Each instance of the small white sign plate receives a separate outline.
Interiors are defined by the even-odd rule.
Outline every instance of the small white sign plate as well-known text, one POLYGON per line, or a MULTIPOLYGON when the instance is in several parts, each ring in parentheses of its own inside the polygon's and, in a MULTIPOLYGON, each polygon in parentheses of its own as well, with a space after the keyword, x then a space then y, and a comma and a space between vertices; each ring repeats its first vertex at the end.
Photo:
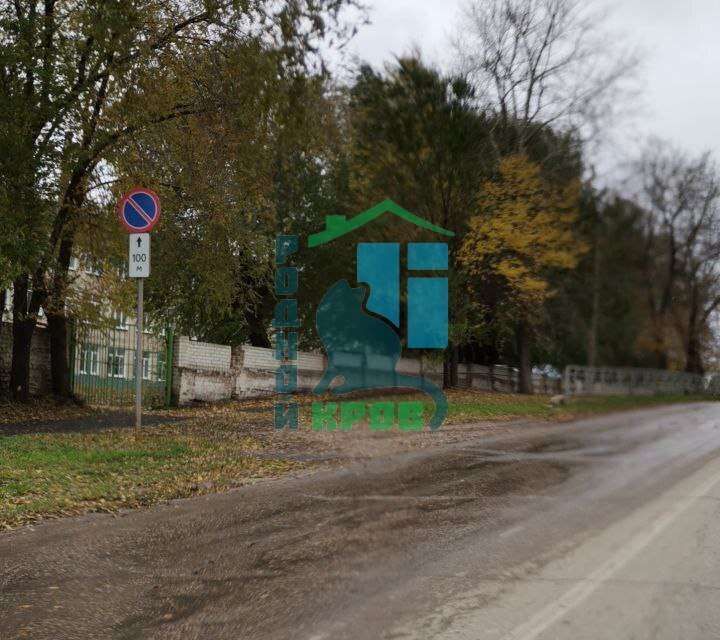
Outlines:
POLYGON ((129 234, 128 276, 132 278, 147 278, 150 274, 150 233, 144 233, 142 234, 129 234))

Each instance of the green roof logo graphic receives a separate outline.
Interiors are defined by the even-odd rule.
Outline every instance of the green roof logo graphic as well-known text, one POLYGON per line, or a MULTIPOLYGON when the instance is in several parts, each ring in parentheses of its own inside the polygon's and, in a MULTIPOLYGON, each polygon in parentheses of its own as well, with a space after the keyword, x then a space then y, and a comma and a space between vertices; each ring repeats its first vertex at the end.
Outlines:
POLYGON ((408 211, 390 199, 386 199, 378 204, 348 220, 345 216, 337 215, 326 216, 326 229, 310 236, 307 244, 311 248, 326 244, 375 220, 386 213, 390 213, 404 220, 424 229, 449 237, 454 237, 454 233, 430 222, 408 211))

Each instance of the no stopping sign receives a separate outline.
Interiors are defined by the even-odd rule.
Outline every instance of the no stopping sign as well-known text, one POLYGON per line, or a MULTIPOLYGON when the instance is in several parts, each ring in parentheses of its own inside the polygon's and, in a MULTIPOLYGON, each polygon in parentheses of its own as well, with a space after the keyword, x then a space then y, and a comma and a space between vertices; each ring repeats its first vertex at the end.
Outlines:
POLYGON ((160 219, 161 211, 159 198, 152 190, 145 188, 135 188, 123 195, 118 204, 117 211, 119 220, 129 233, 148 233, 153 229, 160 219))

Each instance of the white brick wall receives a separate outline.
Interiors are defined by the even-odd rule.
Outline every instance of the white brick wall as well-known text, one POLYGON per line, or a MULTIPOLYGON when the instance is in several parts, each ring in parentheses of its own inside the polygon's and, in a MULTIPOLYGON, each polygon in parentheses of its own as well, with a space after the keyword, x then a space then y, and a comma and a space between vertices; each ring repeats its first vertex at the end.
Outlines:
MULTIPOLYGON (((268 349, 246 345, 236 349, 235 361, 242 364, 237 376, 234 395, 239 398, 245 398, 271 394, 275 392, 275 375, 278 365, 273 349, 268 349), (241 357, 238 351, 242 353, 241 357)), ((298 368, 298 390, 309 393, 317 384, 322 376, 325 366, 325 359, 323 355, 299 351, 296 363, 298 368)))
POLYGON ((182 368, 212 371, 221 371, 230 372, 232 350, 230 346, 194 341, 184 336, 176 338, 174 362, 175 366, 182 368))
POLYGON ((178 405, 186 405, 196 401, 215 401, 226 400, 232 397, 235 383, 235 376, 230 373, 212 372, 188 369, 178 369, 173 379, 173 392, 178 405))
POLYGON ((302 352, 298 352, 298 358, 297 363, 299 371, 308 372, 318 372, 321 376, 325 368, 325 357, 321 354, 317 354, 302 352))
POLYGON ((265 348, 248 346, 243 345, 241 348, 244 354, 243 363, 243 368, 264 371, 273 372, 273 376, 278 364, 274 354, 274 350, 265 348))
POLYGON ((421 363, 419 359, 402 358, 397 362, 396 370, 405 374, 412 375, 420 375, 421 369, 421 363))
MULTIPOLYGON (((182 405, 195 401, 208 401, 235 398, 250 398, 275 393, 275 375, 278 365, 274 350, 246 345, 232 349, 226 346, 191 341, 185 337, 179 337, 175 345, 175 367, 173 375, 174 398, 182 405)), ((491 374, 489 368, 478 365, 467 366, 459 365, 459 386, 464 387, 512 392, 517 383, 517 373, 509 367, 495 366, 491 374)), ((311 392, 320 380, 325 368, 325 355, 298 351, 298 389, 302 392, 311 392)), ((435 359, 427 359, 422 363, 417 359, 404 358, 399 360, 396 371, 410 375, 422 375, 438 384, 442 384, 443 364, 435 359)), ((556 392, 543 381, 535 378, 536 390, 542 393, 556 392)))

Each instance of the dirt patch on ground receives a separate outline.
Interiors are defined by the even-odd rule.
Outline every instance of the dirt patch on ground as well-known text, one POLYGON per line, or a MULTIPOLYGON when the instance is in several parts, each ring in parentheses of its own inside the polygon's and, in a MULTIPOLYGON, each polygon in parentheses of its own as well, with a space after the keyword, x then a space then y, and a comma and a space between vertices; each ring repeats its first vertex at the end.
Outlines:
MULTIPOLYGON (((342 607, 345 599, 370 598, 401 572, 421 566, 427 550, 476 533, 478 526, 501 527, 502 521, 492 519, 500 500, 513 495, 535 495, 564 480, 569 469, 556 461, 518 458, 527 447, 513 438, 512 446, 490 451, 485 443, 451 445, 386 456, 334 470, 258 485, 204 500, 183 501, 170 506, 80 527, 71 537, 78 562, 63 562, 63 575, 22 574, 23 591, 33 591, 34 626, 31 636, 39 640, 60 629, 75 629, 81 637, 164 638, 199 637, 190 633, 205 616, 213 615, 213 637, 268 639, 281 637, 289 629, 295 629, 298 637, 306 637, 304 626, 331 607, 342 607), (74 612, 78 606, 95 611, 79 626, 74 612), (62 591, 48 591, 49 581, 62 584, 62 591), (47 610, 53 624, 42 624, 47 610), (346 591, 350 575, 353 579, 352 592, 346 591)), ((8 617, 3 628, 22 624, 23 610, 14 608, 13 580, 5 584, 8 617)), ((16 567, 24 562, 19 546, 13 556, 16 567)), ((51 544, 43 552, 58 557, 51 544)))
MULTIPOLYGON (((241 637, 270 638, 298 624, 287 607, 278 605, 304 594, 304 608, 322 612, 327 594, 343 594, 346 576, 366 575, 347 597, 368 597, 397 566, 398 561, 416 562, 423 545, 439 541, 444 545, 468 533, 479 522, 486 521, 502 496, 537 494, 564 480, 570 471, 560 463, 534 460, 516 461, 499 460, 479 450, 444 447, 433 453, 393 457, 345 475, 334 476, 332 481, 309 480, 290 493, 275 493, 271 504, 249 501, 243 506, 249 512, 226 533, 243 544, 234 550, 199 535, 204 552, 193 557, 195 579, 172 596, 160 589, 145 611, 121 627, 128 637, 181 637, 182 619, 192 619, 212 601, 213 607, 233 603, 232 623, 241 637), (162 620, 173 619, 176 634, 164 635, 162 620), (323 587, 310 594, 306 586, 309 579, 323 587)), ((166 559, 166 568, 181 558, 174 556, 166 559)))
MULTIPOLYGON (((437 431, 403 432, 396 428, 389 431, 374 431, 366 424, 360 424, 347 431, 313 431, 306 420, 301 422, 300 428, 296 431, 285 429, 278 431, 273 427, 273 398, 265 398, 252 401, 232 402, 178 410, 168 415, 187 416, 191 419, 217 423, 232 424, 239 434, 252 436, 263 442, 265 451, 293 457, 304 456, 308 459, 346 461, 367 460, 406 451, 416 451, 459 442, 478 436, 493 436, 509 433, 531 423, 527 418, 512 420, 505 416, 490 420, 478 420, 470 422, 450 421, 437 431)), ((301 401, 306 406, 314 400, 310 397, 303 397, 301 401)))
POLYGON ((25 425, 34 423, 51 422, 61 420, 82 419, 91 417, 98 413, 97 409, 72 402, 66 403, 59 403, 49 398, 31 398, 28 402, 20 403, 14 402, 4 399, 0 399, 0 433, 4 432, 6 425, 25 425))
MULTIPOLYGON (((134 427, 135 418, 132 412, 123 410, 113 411, 105 411, 89 408, 86 412, 67 418, 40 418, 0 424, 0 437, 24 434, 55 433, 69 433, 134 427)), ((147 413, 143 417, 143 425, 148 426, 167 424, 189 419, 189 416, 147 413)))

